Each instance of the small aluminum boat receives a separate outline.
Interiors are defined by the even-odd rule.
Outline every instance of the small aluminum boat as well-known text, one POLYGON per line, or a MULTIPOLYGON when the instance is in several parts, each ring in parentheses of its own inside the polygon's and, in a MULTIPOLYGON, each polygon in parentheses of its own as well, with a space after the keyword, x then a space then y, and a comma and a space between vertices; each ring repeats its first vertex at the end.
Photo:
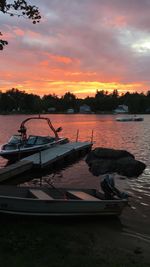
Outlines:
POLYGON ((26 216, 42 216, 46 217, 53 216, 100 216, 119 216, 122 212, 124 208, 128 205, 128 199, 121 199, 117 198, 109 200, 104 199, 104 194, 95 189, 79 189, 43 187, 30 187, 10 186, 2 185, 0 188, 0 214, 10 214, 26 216))

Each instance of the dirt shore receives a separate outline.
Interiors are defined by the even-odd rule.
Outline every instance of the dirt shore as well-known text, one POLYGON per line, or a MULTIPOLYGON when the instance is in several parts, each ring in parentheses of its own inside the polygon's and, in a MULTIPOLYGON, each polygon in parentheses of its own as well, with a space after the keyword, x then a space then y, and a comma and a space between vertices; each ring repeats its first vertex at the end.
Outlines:
POLYGON ((16 218, 1 218, 0 239, 0 260, 1 266, 24 267, 36 266, 37 267, 47 267, 64 266, 75 267, 79 266, 84 267, 96 267, 100 266, 104 267, 108 266, 115 267, 150 267, 150 252, 149 254, 150 239, 148 234, 149 230, 149 226, 147 222, 148 230, 142 228, 143 231, 139 231, 145 224, 141 225, 141 220, 137 220, 138 216, 135 217, 132 213, 132 209, 127 208, 120 218, 105 218, 67 219, 44 220, 42 219, 29 219, 31 220, 16 218))

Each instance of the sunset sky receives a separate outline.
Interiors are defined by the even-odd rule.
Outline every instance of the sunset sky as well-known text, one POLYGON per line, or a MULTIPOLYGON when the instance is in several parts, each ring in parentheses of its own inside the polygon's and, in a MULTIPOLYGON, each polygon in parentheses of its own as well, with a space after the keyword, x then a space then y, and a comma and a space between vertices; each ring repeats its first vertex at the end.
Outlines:
POLYGON ((75 94, 79 97, 94 96, 97 90, 106 90, 111 91, 117 88, 120 93, 128 91, 133 92, 133 91, 142 92, 150 90, 150 0, 41 0, 26 0, 31 4, 38 6, 42 16, 42 21, 38 24, 34 25, 28 19, 13 17, 6 15, 0 14, 0 30, 3 34, 3 39, 7 39, 9 43, 0 54, 0 90, 4 92, 9 89, 13 88, 40 95, 56 93, 55 94, 60 96, 69 91, 75 94))

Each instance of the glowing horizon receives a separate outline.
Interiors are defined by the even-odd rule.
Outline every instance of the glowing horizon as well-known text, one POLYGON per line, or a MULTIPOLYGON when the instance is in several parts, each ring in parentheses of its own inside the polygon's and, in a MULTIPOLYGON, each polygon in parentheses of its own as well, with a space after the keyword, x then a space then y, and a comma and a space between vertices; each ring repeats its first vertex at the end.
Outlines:
MULTIPOLYGON (((45 88, 42 88, 41 93, 38 92, 36 85, 32 85, 32 89, 28 89, 28 85, 26 85, 27 87, 24 86, 20 84, 16 84, 12 87, 8 89, 8 86, 0 91, 5 92, 12 89, 13 88, 17 89, 21 91, 25 91, 27 93, 35 94, 41 96, 50 94, 54 94, 60 97, 66 93, 66 92, 70 92, 76 95, 77 97, 84 98, 88 96, 93 96, 95 95, 97 91, 102 91, 100 90, 108 91, 108 93, 112 93, 115 90, 117 90, 119 94, 126 93, 124 92, 129 92, 131 93, 136 92, 140 93, 143 92, 141 89, 141 84, 125 84, 111 83, 91 82, 83 82, 85 81, 80 82, 60 81, 53 81, 49 82, 45 82, 45 88), (62 89, 66 87, 66 90, 62 89)), ((146 92, 149 90, 144 91, 146 92)))

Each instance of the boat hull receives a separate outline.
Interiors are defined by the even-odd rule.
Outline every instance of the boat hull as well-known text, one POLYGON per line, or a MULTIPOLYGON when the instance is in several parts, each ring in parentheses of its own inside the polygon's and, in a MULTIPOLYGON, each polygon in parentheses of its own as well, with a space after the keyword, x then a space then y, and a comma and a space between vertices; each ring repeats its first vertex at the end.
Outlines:
POLYGON ((70 141, 66 138, 61 138, 63 139, 59 139, 57 142, 53 143, 49 143, 45 145, 29 147, 30 148, 23 147, 25 148, 10 150, 1 150, 0 152, 0 156, 12 162, 14 162, 21 159, 29 156, 41 151, 49 148, 59 144, 63 144, 68 142, 70 141))
MULTIPOLYGON (((37 198, 25 197, 28 195, 29 197, 29 191, 27 194, 23 193, 24 196, 15 196, 13 189, 9 189, 8 194, 2 195, 2 192, 0 195, 0 214, 10 214, 24 216, 35 216, 33 217, 40 216, 44 217, 73 216, 118 216, 120 215, 124 207, 127 206, 127 200, 107 200, 101 199, 93 200, 71 199, 67 199, 64 193, 62 198, 46 200, 37 198)), ((90 192, 96 192, 95 189, 91 189, 90 192)), ((18 194, 19 189, 15 189, 18 194)), ((57 191, 55 189, 55 195, 56 193, 57 191)), ((79 191, 82 192, 84 191, 79 191)))
POLYGON ((139 122, 137 121, 143 121, 144 119, 140 117, 120 117, 115 119, 117 120, 115 121, 124 122, 135 122, 133 121, 137 122, 135 121, 139 122))

